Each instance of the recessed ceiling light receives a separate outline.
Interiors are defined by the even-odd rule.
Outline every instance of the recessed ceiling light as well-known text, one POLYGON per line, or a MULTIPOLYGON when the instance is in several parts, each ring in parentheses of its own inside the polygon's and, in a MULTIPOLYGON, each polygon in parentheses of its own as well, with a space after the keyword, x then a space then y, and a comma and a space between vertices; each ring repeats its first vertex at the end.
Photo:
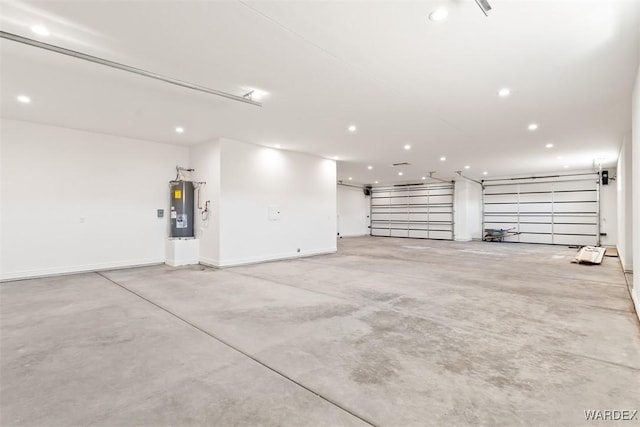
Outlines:
POLYGON ((372 167, 371 165, 367 167, 369 169, 367 170, 372 170, 373 169, 373 165, 372 167))
POLYGON ((373 182, 376 184, 378 184, 380 182, 376 180, 376 181, 373 182))
POLYGON ((425 180, 426 180, 426 176, 424 176, 420 179, 425 180))
POLYGON ((446 157, 445 156, 441 156, 443 157, 440 157, 440 161, 446 161, 446 157))
POLYGON ((510 90, 507 88, 503 88, 498 91, 498 95, 501 97, 506 97, 510 95, 510 90))
POLYGON ((181 133, 180 134, 184 132, 184 128, 182 127, 176 127, 175 130, 177 133, 181 133))
POLYGON ((28 96, 24 95, 19 95, 17 98, 18 101, 26 104, 31 102, 31 100, 28 96))
POLYGON ((404 148, 405 150, 409 150, 411 149, 411 145, 407 144, 405 146, 404 144, 404 148))
POLYGON ((443 8, 439 8, 434 10, 429 14, 429 19, 433 21, 441 21, 447 18, 448 14, 447 10, 443 8))
POLYGON ((470 169, 470 166, 469 165, 465 165, 464 168, 466 169, 470 169))
POLYGON ((403 175, 403 172, 398 172, 398 175, 401 176, 403 175))
POLYGON ((47 36, 50 34, 47 28, 41 25, 33 25, 31 28, 32 32, 38 35, 43 36, 47 36))
POLYGON ((534 131, 538 129, 538 124, 534 123, 532 123, 528 126, 528 130, 530 131, 534 131))
POLYGON ((348 180, 352 180, 352 177, 348 177, 348 180))
POLYGON ((553 148, 554 146, 554 144, 552 143, 548 143, 544 146, 547 148, 553 148))
POLYGON ((488 175, 488 173, 489 172, 485 171, 484 170, 483 175, 488 175))
POLYGON ((356 132, 357 128, 355 125, 351 125, 348 127, 348 131, 354 133, 352 132, 356 132))

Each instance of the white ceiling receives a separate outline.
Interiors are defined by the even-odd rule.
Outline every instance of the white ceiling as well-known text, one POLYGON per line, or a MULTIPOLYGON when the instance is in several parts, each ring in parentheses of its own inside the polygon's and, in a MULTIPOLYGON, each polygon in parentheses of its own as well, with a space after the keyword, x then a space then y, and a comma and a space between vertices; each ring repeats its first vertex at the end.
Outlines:
POLYGON ((480 177, 486 169, 490 176, 590 169, 598 157, 608 166, 615 164, 622 136, 631 129, 630 108, 632 87, 640 57, 640 1, 632 0, 490 0, 493 9, 486 18, 472 0, 406 1, 140 1, 96 2, 60 1, 28 2, 0 0, 0 25, 3 30, 238 95, 256 87, 269 93, 262 108, 197 92, 5 40, 1 41, 1 115, 5 117, 188 146, 220 136, 328 157, 339 156, 338 179, 360 183, 416 182, 430 170, 447 179, 469 164, 468 176, 480 177), (431 22, 427 15, 438 6, 445 6, 450 14, 445 22, 431 22), (36 36, 29 28, 36 23, 46 26, 52 33, 47 37, 36 36), (390 164, 409 161, 401 178, 390 164), (33 99, 30 105, 18 104, 16 96, 25 93, 33 99), (510 87, 512 95, 504 99, 496 95, 500 87, 510 87), (526 130, 531 121, 540 124, 536 132, 526 130), (178 124, 186 129, 181 136, 173 131, 178 124), (357 125, 357 133, 347 132, 349 124, 357 125))

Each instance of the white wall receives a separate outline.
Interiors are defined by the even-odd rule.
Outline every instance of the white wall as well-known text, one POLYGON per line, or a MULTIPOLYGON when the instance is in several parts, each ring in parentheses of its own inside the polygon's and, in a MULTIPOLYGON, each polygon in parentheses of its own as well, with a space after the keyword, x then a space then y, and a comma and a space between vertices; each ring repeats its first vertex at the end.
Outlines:
POLYGON ((1 119, 1 180, 0 197, 2 209, 0 244, 1 249, 0 280, 164 262, 169 198, 168 181, 175 177, 175 164, 188 162, 188 150, 182 147, 17 121, 1 119), (156 209, 165 209, 165 218, 156 217, 156 209))
POLYGON ((482 239, 482 188, 479 184, 464 179, 460 179, 455 182, 454 201, 454 206, 455 212, 454 216, 455 226, 455 240, 460 241, 468 241, 474 239, 482 239))
MULTIPOLYGON (((640 216, 640 66, 637 73, 632 99, 632 146, 631 150, 632 154, 632 205, 632 218, 634 218, 632 233, 633 237, 632 241, 633 247, 633 263, 636 267, 640 265, 640 222, 638 219, 640 216)), ((633 297, 638 315, 640 318, 640 274, 636 272, 633 279, 633 297)))
POLYGON ((203 215, 201 210, 195 209, 195 235, 200 241, 200 262, 211 265, 218 265, 220 257, 220 147, 219 141, 211 141, 193 147, 190 152, 190 165, 196 170, 192 173, 191 180, 207 182, 199 189, 201 203, 203 210, 207 200, 210 201, 208 214, 203 215))
POLYGON ((344 237, 369 235, 370 196, 365 196, 362 188, 355 188, 342 185, 337 185, 337 210, 338 232, 340 236, 344 237))
POLYGON ((618 231, 617 246, 620 260, 625 271, 630 272, 633 270, 633 246, 632 242, 633 234, 632 197, 632 172, 631 133, 629 132, 624 138, 619 156, 615 183, 617 192, 618 218, 617 225, 618 231))
POLYGON ((336 252, 336 166, 335 161, 298 153, 264 147, 225 139, 218 141, 219 159, 216 164, 215 147, 206 144, 195 148, 192 155, 196 179, 208 180, 202 196, 216 200, 214 178, 219 173, 219 200, 212 214, 219 218, 219 224, 206 233, 198 223, 198 237, 201 241, 201 262, 216 266, 228 266, 324 253, 336 252))
MULTIPOLYGON (((600 242, 601 246, 616 246, 617 242, 618 228, 618 214, 617 191, 617 183, 610 180, 608 185, 600 185, 600 233, 606 233, 606 236, 601 235, 600 242)), ((609 177, 612 177, 616 176, 617 172, 616 168, 605 168, 609 173, 609 177)))

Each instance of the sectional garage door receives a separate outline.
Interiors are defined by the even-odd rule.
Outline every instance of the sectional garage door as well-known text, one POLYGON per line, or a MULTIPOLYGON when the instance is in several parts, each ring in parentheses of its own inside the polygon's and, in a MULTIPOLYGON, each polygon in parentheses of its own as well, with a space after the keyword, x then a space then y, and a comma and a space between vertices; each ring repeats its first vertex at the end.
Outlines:
POLYGON ((453 240, 454 233, 453 204, 454 184, 444 183, 443 184, 421 185, 413 185, 373 188, 371 196, 371 235, 377 236, 423 238, 428 239, 444 239, 453 240))
POLYGON ((513 229, 521 234, 504 239, 507 241, 571 245, 596 245, 599 241, 599 173, 539 178, 495 180, 484 181, 483 208, 483 221, 485 229, 513 229))

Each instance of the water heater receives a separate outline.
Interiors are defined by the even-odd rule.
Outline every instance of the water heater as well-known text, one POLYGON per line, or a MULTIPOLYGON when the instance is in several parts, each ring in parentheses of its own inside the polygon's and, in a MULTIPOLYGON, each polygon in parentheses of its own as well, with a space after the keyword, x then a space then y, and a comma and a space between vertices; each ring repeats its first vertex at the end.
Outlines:
POLYGON ((194 186, 192 181, 170 181, 170 237, 179 238, 194 237, 194 186))

